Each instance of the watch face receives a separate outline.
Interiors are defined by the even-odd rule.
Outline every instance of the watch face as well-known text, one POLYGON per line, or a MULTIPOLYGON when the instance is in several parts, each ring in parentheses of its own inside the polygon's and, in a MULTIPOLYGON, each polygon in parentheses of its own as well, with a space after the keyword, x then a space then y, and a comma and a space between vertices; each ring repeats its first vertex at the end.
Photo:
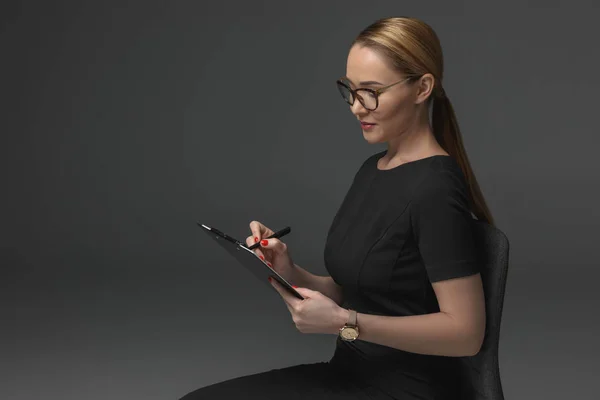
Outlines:
POLYGON ((345 327, 340 333, 343 339, 350 340, 355 340, 358 336, 358 332, 355 328, 349 327, 345 327))

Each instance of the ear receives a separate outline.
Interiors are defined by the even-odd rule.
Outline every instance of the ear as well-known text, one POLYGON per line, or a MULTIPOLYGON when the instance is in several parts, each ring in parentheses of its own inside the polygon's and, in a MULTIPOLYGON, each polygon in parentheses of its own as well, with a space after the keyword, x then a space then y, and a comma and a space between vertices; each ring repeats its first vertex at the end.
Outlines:
POLYGON ((415 84, 417 88, 416 96, 415 100, 415 104, 420 104, 426 101, 431 95, 433 91, 435 84, 435 79, 432 74, 428 73, 422 75, 419 79, 415 84))

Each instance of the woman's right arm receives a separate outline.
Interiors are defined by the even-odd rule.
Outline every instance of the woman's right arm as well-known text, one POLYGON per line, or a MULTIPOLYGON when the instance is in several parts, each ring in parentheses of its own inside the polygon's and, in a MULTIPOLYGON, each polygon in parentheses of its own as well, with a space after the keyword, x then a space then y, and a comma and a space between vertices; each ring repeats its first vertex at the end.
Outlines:
MULTIPOLYGON (((343 295, 341 286, 337 285, 330 276, 321 276, 315 275, 305 270, 293 262, 288 251, 286 244, 278 239, 274 238, 270 239, 264 239, 264 243, 253 251, 264 260, 267 260, 269 265, 289 282, 297 286, 306 288, 320 292, 341 306, 343 299, 343 295)), ((251 245, 257 242, 263 238, 272 236, 274 232, 258 221, 252 221, 250 224, 252 235, 246 238, 246 244, 251 245)))
POLYGON ((320 292, 330 298, 340 306, 342 305, 343 299, 342 287, 336 283, 331 276, 323 276, 315 275, 307 271, 296 264, 294 264, 292 275, 292 281, 295 286, 303 287, 320 292))

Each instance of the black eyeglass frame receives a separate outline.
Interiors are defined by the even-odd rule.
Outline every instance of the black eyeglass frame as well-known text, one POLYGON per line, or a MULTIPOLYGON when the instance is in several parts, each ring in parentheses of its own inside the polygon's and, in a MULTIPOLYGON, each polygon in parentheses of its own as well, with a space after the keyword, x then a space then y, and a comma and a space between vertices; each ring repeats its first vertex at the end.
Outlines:
POLYGON ((351 89, 344 81, 345 77, 340 78, 336 82, 338 86, 338 90, 340 90, 339 86, 342 86, 347 89, 350 93, 352 97, 352 101, 351 102, 347 100, 346 101, 351 107, 357 98, 363 107, 368 110, 373 111, 377 109, 379 104, 379 95, 383 93, 390 88, 398 84, 408 81, 420 78, 416 76, 411 76, 377 89, 363 88, 351 89), (364 91, 371 93, 375 99, 375 107, 371 109, 365 106, 363 97, 357 92, 364 91))

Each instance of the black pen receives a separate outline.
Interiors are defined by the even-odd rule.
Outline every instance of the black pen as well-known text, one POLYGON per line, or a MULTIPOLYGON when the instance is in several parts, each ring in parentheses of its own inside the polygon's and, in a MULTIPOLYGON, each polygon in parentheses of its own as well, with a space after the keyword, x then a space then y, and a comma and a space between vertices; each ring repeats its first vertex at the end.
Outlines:
MULTIPOLYGON (((266 238, 262 238, 265 239, 276 238, 280 238, 286 235, 291 232, 291 228, 288 226, 276 232, 272 235, 266 238)), ((260 241, 248 247, 246 247, 250 250, 257 248, 260 246, 260 241)))

